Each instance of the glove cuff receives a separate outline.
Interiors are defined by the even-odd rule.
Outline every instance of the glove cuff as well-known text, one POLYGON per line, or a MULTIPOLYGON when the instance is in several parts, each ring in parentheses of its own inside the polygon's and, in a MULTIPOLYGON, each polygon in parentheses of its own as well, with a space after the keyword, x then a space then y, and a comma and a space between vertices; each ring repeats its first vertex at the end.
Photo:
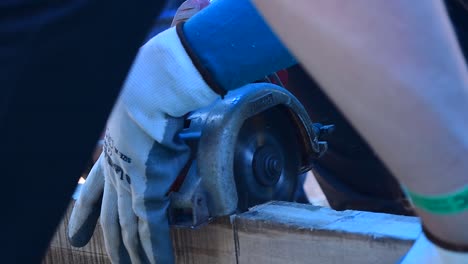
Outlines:
POLYGON ((212 90, 216 93, 223 97, 228 92, 220 86, 213 77, 207 67, 205 67, 195 52, 191 47, 188 42, 183 31, 183 27, 186 22, 182 22, 176 25, 176 31, 179 38, 186 52, 191 60, 193 64, 199 72, 203 79, 212 90))
POLYGON ((455 244, 450 242, 444 241, 438 238, 430 232, 429 231, 423 224, 422 226, 422 230, 427 239, 439 248, 454 252, 467 253, 468 253, 468 245, 455 244))

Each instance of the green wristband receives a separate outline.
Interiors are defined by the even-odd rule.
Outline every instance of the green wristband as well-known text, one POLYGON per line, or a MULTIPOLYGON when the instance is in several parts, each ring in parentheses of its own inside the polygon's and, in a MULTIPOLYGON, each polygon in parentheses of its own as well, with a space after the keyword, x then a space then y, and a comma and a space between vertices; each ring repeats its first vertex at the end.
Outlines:
POLYGON ((433 196, 427 196, 414 193, 405 188, 403 188, 408 198, 413 205, 418 208, 434 214, 439 214, 444 215, 462 213, 460 212, 468 211, 468 185, 456 191, 449 193, 441 195, 433 196))

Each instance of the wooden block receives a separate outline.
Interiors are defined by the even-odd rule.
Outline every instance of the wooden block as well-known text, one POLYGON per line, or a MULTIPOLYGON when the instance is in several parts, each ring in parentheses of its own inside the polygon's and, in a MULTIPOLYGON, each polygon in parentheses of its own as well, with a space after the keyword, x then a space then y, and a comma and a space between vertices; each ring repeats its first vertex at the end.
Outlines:
POLYGON ((404 255, 421 231, 419 221, 416 217, 410 217, 354 211, 337 212, 328 208, 281 202, 272 202, 254 208, 250 211, 235 217, 234 224, 236 231, 238 248, 237 252, 239 263, 310 263, 329 264, 356 263, 362 264, 369 263, 375 264, 394 263, 404 255))
POLYGON ((45 264, 63 264, 67 263, 74 264, 109 264, 111 263, 107 256, 105 249, 102 231, 99 225, 95 230, 93 237, 90 242, 84 248, 76 248, 71 246, 67 238, 67 229, 69 217, 71 212, 73 201, 61 222, 54 237, 51 242, 49 250, 43 262, 45 264))
MULTIPOLYGON (((394 263, 404 255, 421 231, 419 218, 355 211, 338 212, 324 207, 282 202, 271 202, 253 208, 248 212, 236 216, 221 218, 197 230, 183 229, 172 229, 172 235, 177 263, 201 264, 262 263, 310 263, 329 264, 356 263, 361 264, 370 263, 375 264, 394 263)), ((98 264, 109 263, 105 253, 102 232, 98 227, 90 244, 80 249, 71 247, 66 238, 66 225, 68 221, 69 211, 58 230, 44 261, 45 264, 56 263, 98 264)))
POLYGON ((172 236, 177 263, 198 264, 237 264, 236 259, 233 228, 228 217, 217 219, 217 220, 196 230, 184 229, 172 229, 172 236))
MULTIPOLYGON (((176 260, 177 263, 198 264, 227 264, 236 263, 235 254, 235 249, 233 235, 233 230, 228 216, 224 218, 220 218, 213 222, 198 229, 180 229, 174 228, 171 230, 176 260)), ((44 259, 43 264, 106 264, 111 263, 108 258, 106 253, 102 231, 99 222, 90 242, 84 248, 78 248, 72 247, 68 241, 66 232, 69 218, 71 213, 72 205, 70 205, 69 209, 61 223, 50 245, 49 250, 44 259)))

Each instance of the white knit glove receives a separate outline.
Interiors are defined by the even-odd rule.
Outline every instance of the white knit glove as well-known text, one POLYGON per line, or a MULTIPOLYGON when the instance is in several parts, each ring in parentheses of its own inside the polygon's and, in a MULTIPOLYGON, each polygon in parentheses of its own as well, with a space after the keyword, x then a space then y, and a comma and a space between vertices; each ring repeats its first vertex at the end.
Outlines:
POLYGON ((465 253, 449 251, 445 249, 439 247, 428 240, 426 236, 422 233, 411 249, 400 263, 403 264, 464 264, 468 263, 468 252, 465 253))
POLYGON ((87 243, 94 228, 93 222, 99 207, 100 190, 104 184, 101 220, 107 251, 113 263, 174 263, 166 210, 170 204, 167 195, 172 184, 189 158, 189 147, 178 139, 177 134, 183 124, 182 116, 190 111, 209 105, 218 97, 203 80, 185 51, 173 27, 157 35, 141 48, 127 79, 122 92, 108 121, 103 152, 91 171, 73 210, 68 228, 69 237, 72 244, 81 246, 87 243))

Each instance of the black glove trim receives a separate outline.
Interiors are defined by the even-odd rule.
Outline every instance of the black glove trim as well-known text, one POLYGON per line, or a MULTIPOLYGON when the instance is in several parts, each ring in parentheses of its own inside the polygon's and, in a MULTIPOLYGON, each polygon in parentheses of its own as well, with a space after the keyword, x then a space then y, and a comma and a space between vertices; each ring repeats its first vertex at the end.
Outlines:
POLYGON ((422 226, 422 230, 425 235, 429 241, 430 241, 441 248, 445 249, 449 251, 457 252, 468 253, 468 245, 461 245, 455 244, 441 240, 435 236, 430 232, 428 230, 423 224, 422 226))
POLYGON ((179 38, 183 46, 189 57, 198 71, 201 75, 203 79, 213 91, 223 97, 228 92, 220 86, 212 76, 209 70, 203 64, 200 60, 195 52, 190 46, 187 40, 183 31, 184 21, 176 25, 176 31, 179 38))

